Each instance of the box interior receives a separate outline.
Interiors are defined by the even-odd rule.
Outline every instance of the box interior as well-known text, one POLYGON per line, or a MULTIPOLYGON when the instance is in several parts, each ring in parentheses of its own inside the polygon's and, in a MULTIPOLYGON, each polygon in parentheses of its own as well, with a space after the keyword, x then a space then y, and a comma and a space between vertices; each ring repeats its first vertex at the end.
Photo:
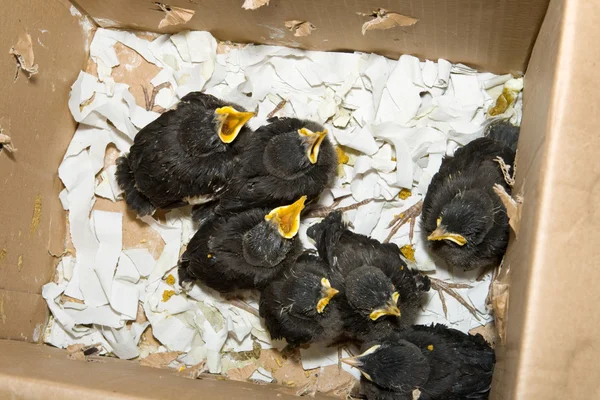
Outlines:
POLYGON ((524 100, 524 113, 518 157, 516 193, 524 194, 520 231, 512 240, 505 262, 513 272, 506 344, 497 348, 498 357, 492 399, 589 398, 600 395, 595 361, 599 355, 593 343, 600 319, 597 304, 600 294, 593 284, 600 279, 594 241, 600 228, 600 218, 595 199, 598 172, 595 150, 598 146, 595 88, 600 86, 600 79, 593 69, 599 55, 592 51, 600 35, 595 27, 600 5, 582 0, 565 3, 548 0, 482 2, 467 0, 415 0, 405 3, 390 1, 362 1, 300 2, 271 0, 269 5, 253 11, 242 10, 241 0, 177 1, 168 4, 197 11, 189 24, 157 29, 163 15, 150 1, 79 0, 76 7, 66 0, 23 0, 0 9, 4 30, 0 42, 6 53, 1 59, 0 128, 13 139, 17 154, 0 153, 3 206, 0 210, 0 338, 10 340, 0 342, 0 392, 35 399, 53 390, 63 398, 156 398, 176 395, 185 398, 201 391, 217 396, 261 398, 286 396, 276 387, 201 380, 194 382, 177 378, 173 372, 149 369, 118 360, 81 364, 66 359, 63 351, 15 341, 38 343, 49 314, 40 287, 53 277, 57 255, 65 249, 65 215, 57 196, 62 187, 56 170, 76 126, 67 107, 70 86, 87 60, 87 45, 93 25, 168 32, 190 29, 210 30, 219 40, 276 44, 321 50, 355 50, 373 52, 392 57, 407 53, 430 59, 445 58, 497 73, 527 70, 524 100), (355 12, 371 12, 379 7, 420 19, 415 26, 359 33, 366 19, 355 12), (21 73, 15 82, 15 59, 7 52, 25 32, 31 34, 34 53, 40 72, 29 80, 21 73), (318 28, 310 36, 297 38, 283 28, 283 20, 308 20, 318 28), (102 377, 95 384, 89 377, 102 377), (78 9, 96 22, 81 15, 78 9))

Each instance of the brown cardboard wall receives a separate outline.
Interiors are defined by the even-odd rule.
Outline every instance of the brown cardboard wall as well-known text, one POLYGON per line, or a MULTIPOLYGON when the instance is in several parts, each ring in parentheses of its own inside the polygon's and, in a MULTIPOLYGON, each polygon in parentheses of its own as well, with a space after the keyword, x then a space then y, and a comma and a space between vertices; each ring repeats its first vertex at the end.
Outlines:
POLYGON ((57 168, 75 128, 67 106, 70 86, 75 79, 86 58, 86 35, 78 19, 70 15, 71 4, 65 0, 22 0, 17 2, 5 2, 0 9, 2 28, 0 41, 0 126, 12 139, 18 151, 12 155, 3 150, 0 154, 0 255, 0 291, 0 337, 22 340, 34 340, 34 329, 41 329, 47 318, 47 308, 40 294, 42 285, 53 278, 55 261, 47 252, 60 253, 64 247, 65 219, 57 194, 60 189, 57 168), (31 34, 35 62, 39 67, 39 73, 29 80, 22 72, 14 82, 16 62, 9 50, 25 32, 31 34))
POLYGON ((525 111, 519 148, 517 175, 517 187, 522 188, 525 199, 519 234, 511 246, 506 262, 510 264, 513 273, 508 321, 508 344, 498 349, 499 361, 496 368, 493 399, 600 399, 600 347, 596 344, 600 327, 600 268, 600 256, 597 240, 600 234, 600 164, 598 160, 600 113, 597 97, 600 79, 594 67, 599 62, 597 49, 600 38, 597 22, 600 12, 600 3, 581 0, 565 2, 553 0, 532 55, 526 78, 524 104, 525 111))
MULTIPOLYGON (((0 398, 25 399, 97 400, 154 399, 163 399, 194 400, 200 399, 221 400, 238 399, 251 400, 268 399, 289 400, 298 399, 291 390, 282 386, 270 385, 261 385, 231 381, 226 382, 207 376, 199 380, 183 379, 173 370, 158 369, 140 366, 138 363, 103 357, 92 362, 69 360, 65 351, 43 346, 0 340, 0 398)), ((332 398, 318 394, 313 399, 320 400, 332 398)))
POLYGON ((207 30, 220 40, 274 44, 320 50, 354 50, 378 53, 395 58, 404 52, 428 59, 444 58, 494 72, 523 71, 525 67, 548 4, 548 0, 487 0, 328 0, 271 0, 269 5, 250 12, 241 8, 243 0, 172 0, 163 3, 197 11, 187 24, 157 29, 164 15, 151 0, 76 0, 102 27, 121 27, 170 33, 186 29, 207 30), (380 8, 419 19, 416 25, 368 32, 364 37, 360 28, 370 18, 357 15, 357 12, 369 13, 380 8), (296 37, 283 26, 286 20, 310 21, 318 28, 307 37, 296 37))

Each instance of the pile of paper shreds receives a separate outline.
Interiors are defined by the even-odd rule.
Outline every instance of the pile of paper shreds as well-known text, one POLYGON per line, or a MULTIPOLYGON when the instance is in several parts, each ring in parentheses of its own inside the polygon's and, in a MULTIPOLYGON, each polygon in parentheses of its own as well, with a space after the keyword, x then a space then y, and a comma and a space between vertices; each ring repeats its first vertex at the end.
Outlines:
MULTIPOLYGON (((68 217, 73 253, 61 258, 54 281, 43 286, 43 294, 53 315, 43 340, 60 348, 75 344, 98 345, 101 353, 125 359, 143 358, 154 352, 177 352, 168 365, 174 367, 193 366, 203 362, 211 373, 225 372, 232 363, 224 361, 223 353, 250 351, 259 344, 262 349, 285 347, 285 343, 272 341, 259 318, 231 304, 209 289, 198 285, 186 296, 178 285, 176 265, 179 257, 195 230, 187 209, 168 212, 164 222, 147 216, 141 220, 153 228, 165 243, 157 260, 143 243, 129 249, 123 246, 123 213, 95 210, 96 195, 115 202, 123 199, 114 177, 115 165, 105 165, 106 146, 112 142, 121 153, 127 153, 138 130, 161 115, 154 110, 168 109, 187 93, 201 90, 259 112, 249 125, 255 129, 273 115, 306 118, 324 124, 339 148, 340 164, 337 180, 320 198, 321 205, 329 205, 341 197, 340 207, 372 198, 376 199, 346 213, 355 231, 384 241, 391 233, 390 221, 420 201, 446 154, 482 135, 484 127, 491 121, 487 111, 506 86, 521 88, 523 80, 481 72, 443 60, 422 62, 406 54, 396 61, 375 54, 318 52, 271 46, 241 46, 218 44, 209 32, 186 32, 143 39, 129 32, 98 29, 89 50, 97 76, 82 71, 71 89, 69 106, 78 127, 58 171, 65 188, 59 196, 68 217), (112 72, 120 63, 115 44, 138 54, 141 62, 152 64, 159 72, 149 81, 155 89, 153 104, 137 104, 128 84, 115 82, 112 72), (155 339, 154 346, 139 340, 149 325, 155 339)), ((410 242, 411 223, 406 223, 389 238, 401 247, 411 266, 449 282, 466 283, 471 287, 455 290, 476 311, 475 315, 451 296, 445 296, 445 311, 437 291, 429 293, 417 323, 441 322, 465 332, 494 320, 485 306, 492 273, 476 279, 481 271, 466 273, 437 267, 426 251, 417 222, 410 242)), ((301 352, 304 370, 338 363, 337 350, 314 345, 301 352)), ((517 101, 497 116, 520 123, 520 95, 517 101)), ((250 378, 271 382, 271 372, 259 367, 250 378)), ((307 249, 313 247, 305 235, 306 227, 317 220, 305 220, 300 235, 307 249)), ((256 309, 256 299, 246 301, 256 309)))

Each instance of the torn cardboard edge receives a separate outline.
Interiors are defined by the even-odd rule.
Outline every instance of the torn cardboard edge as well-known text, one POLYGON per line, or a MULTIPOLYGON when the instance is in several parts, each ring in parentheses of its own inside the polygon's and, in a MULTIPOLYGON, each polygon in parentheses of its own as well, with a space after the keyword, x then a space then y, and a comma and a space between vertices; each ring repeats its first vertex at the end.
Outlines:
POLYGON ((248 10, 255 10, 261 7, 266 5, 267 7, 269 4, 270 0, 245 0, 242 6, 243 9, 248 10))
POLYGON ((373 19, 364 23, 362 27, 362 33, 364 36, 368 30, 386 30, 398 26, 402 27, 415 25, 418 21, 417 19, 380 8, 379 9, 370 13, 365 13, 357 12, 357 15, 374 17, 373 19))
POLYGON ((0 152, 4 149, 6 149, 9 153, 13 153, 17 151, 17 150, 12 144, 12 140, 9 136, 2 133, 2 129, 0 127, 0 152))
POLYGON ((190 9, 186 9, 181 7, 171 6, 170 5, 158 2, 153 3, 162 11, 165 13, 164 18, 159 22, 158 29, 161 29, 168 26, 172 26, 184 24, 190 21, 194 15, 196 11, 190 9))
POLYGON ((285 26, 289 31, 294 33, 294 36, 299 37, 311 35, 312 31, 316 29, 315 25, 308 21, 291 20, 289 21, 285 21, 285 26))
POLYGON ((27 32, 19 37, 18 42, 8 52, 15 57, 17 63, 14 80, 15 82, 18 78, 20 70, 26 71, 29 80, 34 75, 38 73, 38 65, 34 63, 34 56, 31 37, 27 32))

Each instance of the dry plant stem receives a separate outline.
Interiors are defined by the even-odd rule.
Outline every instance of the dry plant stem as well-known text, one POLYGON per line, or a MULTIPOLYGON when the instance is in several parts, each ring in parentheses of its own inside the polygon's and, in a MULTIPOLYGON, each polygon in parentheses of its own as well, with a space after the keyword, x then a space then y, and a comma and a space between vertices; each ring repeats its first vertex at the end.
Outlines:
POLYGON ((249 305, 243 301, 238 299, 230 299, 232 300, 228 300, 230 304, 247 312, 259 317, 259 311, 249 305))
POLYGON ((500 166, 505 181, 508 185, 508 186, 512 188, 515 184, 514 173, 512 174, 510 173, 510 169, 511 167, 505 163, 505 161, 499 156, 495 158, 495 160, 500 166))
POLYGON ((282 99, 271 112, 267 115, 267 119, 269 119, 271 118, 286 105, 287 101, 288 100, 282 99))
POLYGON ((318 208, 310 211, 305 214, 305 218, 321 218, 326 217, 329 213, 333 211, 337 211, 344 212, 356 209, 371 202, 375 200, 374 198, 370 198, 347 206, 335 208, 344 198, 338 198, 331 206, 318 208))
POLYGON ((393 227, 389 234, 384 241, 384 243, 389 243, 392 238, 404 224, 410 221, 411 226, 409 237, 410 242, 412 243, 414 234, 414 228, 416 223, 416 219, 421 213, 423 204, 422 200, 402 212, 389 223, 388 228, 393 227))
POLYGON ((170 87, 170 83, 169 82, 165 82, 157 86, 153 87, 152 93, 149 97, 147 89, 145 86, 142 86, 143 91, 145 100, 146 107, 146 111, 152 111, 154 107, 155 103, 155 99, 159 91, 163 89, 164 88, 170 87))
POLYGON ((440 297, 446 318, 447 316, 447 307, 442 292, 446 293, 458 301, 462 305, 478 320, 480 319, 475 308, 471 305, 458 294, 454 289, 467 289, 472 287, 468 284, 454 283, 449 283, 435 278, 429 277, 431 284, 431 288, 437 291, 440 297))

